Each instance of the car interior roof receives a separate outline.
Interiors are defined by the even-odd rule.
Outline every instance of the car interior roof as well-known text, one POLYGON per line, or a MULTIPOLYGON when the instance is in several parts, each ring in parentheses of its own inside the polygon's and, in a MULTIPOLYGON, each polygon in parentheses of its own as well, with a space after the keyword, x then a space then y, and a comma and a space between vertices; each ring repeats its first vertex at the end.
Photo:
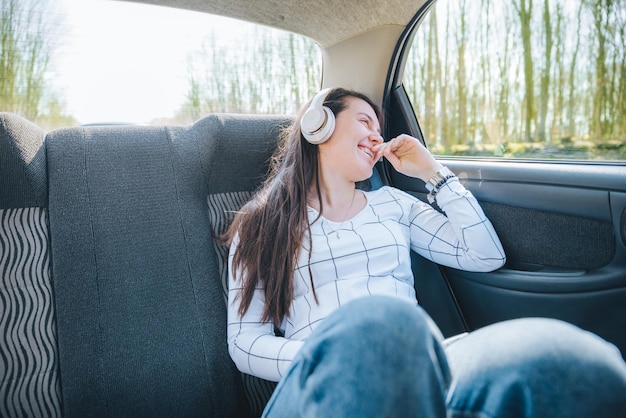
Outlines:
POLYGON ((260 1, 238 0, 128 0, 140 3, 148 3, 163 6, 193 10, 243 20, 302 34, 315 40, 324 48, 364 32, 383 26, 405 26, 420 7, 424 4, 426 0, 342 0, 341 2, 333 0, 321 0, 304 2, 300 0, 266 0, 260 1))

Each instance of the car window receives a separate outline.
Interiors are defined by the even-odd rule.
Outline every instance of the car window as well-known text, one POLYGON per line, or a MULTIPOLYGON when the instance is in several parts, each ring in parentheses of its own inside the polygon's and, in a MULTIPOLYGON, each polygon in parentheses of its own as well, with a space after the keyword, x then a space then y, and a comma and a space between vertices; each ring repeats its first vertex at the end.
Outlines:
POLYGON ((187 124, 211 112, 268 113, 293 113, 318 89, 321 82, 321 54, 316 43, 303 36, 231 19, 195 12, 122 1, 100 0, 0 0, 0 29, 2 37, 0 60, 0 110, 19 114, 47 129, 81 124, 187 124))
POLYGON ((417 28, 407 61, 403 82, 412 103, 425 140, 434 152, 441 155, 483 156, 494 157, 600 160, 626 160, 626 1, 554 0, 546 1, 518 0, 505 1, 495 0, 439 0, 431 8, 427 16, 417 28))

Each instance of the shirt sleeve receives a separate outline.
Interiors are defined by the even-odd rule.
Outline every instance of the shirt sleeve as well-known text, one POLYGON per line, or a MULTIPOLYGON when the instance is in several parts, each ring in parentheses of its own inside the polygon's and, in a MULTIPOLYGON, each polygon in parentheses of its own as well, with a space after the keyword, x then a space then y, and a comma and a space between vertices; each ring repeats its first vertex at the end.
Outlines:
POLYGON ((436 194, 436 202, 444 213, 441 213, 425 203, 418 200, 412 206, 410 218, 411 248, 419 254, 441 265, 468 271, 483 272, 492 271, 504 265, 506 258, 500 241, 491 223, 487 218, 475 197, 459 182, 458 178, 454 177, 446 182, 436 194))
POLYGON ((279 381, 288 369, 293 359, 303 345, 303 341, 289 339, 275 335, 273 323, 261 321, 264 306, 264 290, 260 288, 255 289, 253 299, 246 313, 242 317, 239 312, 242 285, 246 278, 241 275, 233 272, 232 263, 234 252, 239 241, 236 236, 230 249, 228 264, 229 287, 228 294, 228 319, 227 334, 229 353, 239 371, 272 381, 279 381))

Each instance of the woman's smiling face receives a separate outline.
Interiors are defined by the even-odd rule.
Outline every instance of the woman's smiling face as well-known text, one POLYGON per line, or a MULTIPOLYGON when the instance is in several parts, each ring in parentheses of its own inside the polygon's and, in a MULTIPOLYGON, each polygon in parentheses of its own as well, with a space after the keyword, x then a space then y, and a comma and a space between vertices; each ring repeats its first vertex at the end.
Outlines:
POLYGON ((336 115, 336 124, 334 132, 328 141, 319 145, 320 161, 320 167, 323 171, 328 170, 343 176, 350 181, 361 181, 371 177, 373 167, 377 160, 375 153, 371 151, 371 147, 382 142, 381 129, 377 116, 373 108, 364 100, 354 97, 345 97, 346 107, 336 115))

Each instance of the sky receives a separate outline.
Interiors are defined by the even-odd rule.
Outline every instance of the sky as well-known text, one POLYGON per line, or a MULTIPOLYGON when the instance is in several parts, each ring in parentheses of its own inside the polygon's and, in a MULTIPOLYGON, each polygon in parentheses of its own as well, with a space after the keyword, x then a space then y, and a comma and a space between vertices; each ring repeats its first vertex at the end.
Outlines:
POLYGON ((176 9, 149 6, 122 1, 102 0, 52 0, 53 14, 57 16, 55 27, 60 40, 53 55, 52 70, 48 75, 54 89, 63 100, 67 113, 73 115, 80 123, 123 122, 145 124, 158 117, 172 117, 184 101, 187 90, 187 59, 189 54, 200 49, 202 42, 214 30, 225 36, 237 36, 233 29, 241 30, 243 23, 229 19, 176 9))

